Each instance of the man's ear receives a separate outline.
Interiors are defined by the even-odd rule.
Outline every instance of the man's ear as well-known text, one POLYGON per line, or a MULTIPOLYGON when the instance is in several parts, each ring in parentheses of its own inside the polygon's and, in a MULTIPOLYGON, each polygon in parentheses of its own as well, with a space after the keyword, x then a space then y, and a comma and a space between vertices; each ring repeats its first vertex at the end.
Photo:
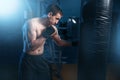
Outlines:
POLYGON ((48 17, 50 17, 54 14, 51 12, 50 12, 48 13, 48 17))

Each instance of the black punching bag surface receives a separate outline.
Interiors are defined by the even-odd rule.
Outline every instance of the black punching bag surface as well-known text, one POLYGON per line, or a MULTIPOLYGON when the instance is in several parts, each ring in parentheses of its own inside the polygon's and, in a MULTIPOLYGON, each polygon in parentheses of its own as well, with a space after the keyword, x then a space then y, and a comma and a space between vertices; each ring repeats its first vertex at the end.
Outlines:
POLYGON ((81 24, 80 35, 80 47, 79 45, 80 50, 79 54, 78 71, 78 80, 106 80, 106 73, 107 57, 109 53, 109 44, 111 24, 112 10, 112 0, 89 0, 89 1, 83 8, 83 18, 84 22, 81 24))

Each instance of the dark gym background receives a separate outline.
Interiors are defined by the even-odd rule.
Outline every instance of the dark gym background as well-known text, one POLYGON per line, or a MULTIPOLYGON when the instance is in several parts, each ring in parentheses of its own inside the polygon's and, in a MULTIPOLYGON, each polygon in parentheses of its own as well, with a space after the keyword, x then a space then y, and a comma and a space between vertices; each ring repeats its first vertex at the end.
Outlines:
MULTIPOLYGON (((93 24, 95 23, 96 9, 96 5, 98 4, 99 0, 14 0, 10 2, 8 1, 10 0, 4 0, 4 2, 0 1, 0 80, 17 80, 18 69, 18 65, 19 57, 22 51, 22 45, 23 47, 22 38, 22 26, 25 21, 26 20, 33 17, 40 17, 43 13, 44 15, 44 9, 48 4, 53 3, 57 3, 62 8, 64 15, 57 26, 61 37, 67 40, 78 40, 82 42, 81 40, 83 40, 82 46, 81 47, 81 42, 78 47, 60 47, 60 48, 54 44, 55 43, 50 44, 48 39, 48 43, 46 43, 46 47, 48 48, 48 51, 46 49, 46 55, 45 55, 49 60, 53 55, 47 53, 50 51, 55 54, 54 55, 54 60, 57 60, 62 63, 61 72, 63 79, 64 80, 85 80, 78 76, 82 76, 80 72, 82 68, 80 67, 82 66, 81 61, 85 58, 80 56, 84 52, 87 53, 89 52, 89 50, 93 50, 93 52, 95 48, 91 47, 91 42, 89 46, 89 40, 93 41, 92 40, 95 34, 91 33, 94 29, 94 27, 88 27, 82 28, 84 22, 86 26, 94 25, 93 24), (14 11, 12 11, 12 7, 17 9, 14 11), (91 4, 90 1, 94 1, 91 4), (7 13, 2 13, 5 11, 7 13), (59 53, 54 53, 56 51, 59 53), (75 24, 73 20, 75 20, 75 24), (82 33, 82 37, 81 38, 81 35, 82 33), (83 52, 81 51, 82 48, 83 52), (83 37, 83 36, 87 36, 85 37, 83 37), (15 4, 10 4, 13 3, 15 4), (87 32, 82 32, 85 31, 87 32)), ((107 1, 109 6, 109 1, 112 1, 111 9, 110 26, 109 34, 110 36, 109 42, 109 46, 107 58, 107 65, 105 69, 105 78, 103 77, 104 79, 109 80, 119 80, 120 72, 120 65, 119 67, 120 59, 120 36, 119 38, 120 30, 120 9, 119 11, 120 5, 120 1, 118 0, 100 0, 107 3, 107 1)), ((92 78, 89 80, 97 80, 92 78)), ((91 60, 90 66, 91 65, 93 65, 91 60)), ((84 75, 84 77, 89 77, 86 75, 84 75)), ((56 62, 51 62, 54 63, 58 63, 56 62)), ((89 76, 90 77, 94 75, 89 76)), ((57 78, 54 79, 57 80, 57 78)))
MULTIPOLYGON (((0 80, 17 80, 18 75, 17 77, 18 72, 17 69, 18 69, 18 65, 19 57, 22 51, 22 45, 23 47, 22 38, 22 26, 25 21, 26 20, 33 17, 40 17, 43 13, 44 15, 44 8, 46 8, 49 4, 54 3, 60 5, 63 10, 64 15, 63 20, 61 20, 62 23, 66 23, 69 17, 74 17, 79 19, 80 17, 80 7, 81 1, 79 0, 66 0, 62 1, 58 0, 9 0, 3 0, 5 1, 0 1, 0 21, 0 80), (11 10, 15 9, 14 10, 14 11, 11 10)), ((77 62, 77 56, 78 50, 77 52, 77 47, 66 47, 68 48, 63 48, 62 52, 62 56, 64 53, 64 61, 61 61, 65 64, 70 64, 72 67, 72 64, 76 64, 77 62)), ((47 48, 47 50, 49 50, 49 53, 51 53, 55 51, 55 50, 51 52, 50 51, 49 43, 45 45, 49 46, 47 48)), ((46 55, 48 55, 45 57, 51 57, 50 54, 47 53, 48 51, 46 51, 46 55)), ((62 36, 63 32, 61 29, 61 34, 62 36)), ((73 71, 78 72, 75 70, 70 68, 73 71)), ((62 27, 66 27, 68 25, 66 25, 62 27)), ((68 68, 70 67, 67 65, 65 65, 69 67, 66 67, 68 68)), ((66 70, 67 69, 64 67, 65 69, 63 70, 66 70)), ((79 26, 75 26, 76 28, 79 26)), ((67 74, 66 73, 62 72, 65 74, 67 74)), ((58 52, 57 54, 59 54, 58 52)), ((70 71, 66 71, 68 72, 70 71)), ((51 44, 50 45, 51 47, 51 44)), ((74 68, 74 65, 73 66, 74 68)), ((67 73, 68 74, 70 73, 67 73)))

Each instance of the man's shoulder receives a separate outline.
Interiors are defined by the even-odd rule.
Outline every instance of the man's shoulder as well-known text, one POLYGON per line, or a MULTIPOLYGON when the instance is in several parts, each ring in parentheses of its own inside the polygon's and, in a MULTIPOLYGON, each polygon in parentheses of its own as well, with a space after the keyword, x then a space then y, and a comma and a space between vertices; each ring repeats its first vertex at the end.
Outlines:
POLYGON ((32 18, 27 21, 31 23, 33 22, 37 22, 41 19, 39 18, 32 18))
POLYGON ((32 19, 28 19, 24 24, 23 27, 32 27, 30 28, 34 27, 35 29, 35 26, 34 25, 38 23, 38 19, 40 18, 30 18, 32 19))
POLYGON ((41 24, 40 19, 41 18, 32 18, 30 19, 26 22, 27 24, 32 26, 39 25, 41 24))

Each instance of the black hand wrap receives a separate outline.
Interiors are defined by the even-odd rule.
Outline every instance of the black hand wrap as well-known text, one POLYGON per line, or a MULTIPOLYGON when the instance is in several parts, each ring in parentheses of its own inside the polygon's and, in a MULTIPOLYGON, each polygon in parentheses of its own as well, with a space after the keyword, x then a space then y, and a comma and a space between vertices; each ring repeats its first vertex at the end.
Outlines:
POLYGON ((77 41, 72 41, 72 46, 78 46, 79 44, 79 42, 77 41))
POLYGON ((51 34, 52 35, 55 31, 55 29, 51 26, 49 27, 48 27, 42 32, 42 36, 46 38, 49 38, 51 34))

